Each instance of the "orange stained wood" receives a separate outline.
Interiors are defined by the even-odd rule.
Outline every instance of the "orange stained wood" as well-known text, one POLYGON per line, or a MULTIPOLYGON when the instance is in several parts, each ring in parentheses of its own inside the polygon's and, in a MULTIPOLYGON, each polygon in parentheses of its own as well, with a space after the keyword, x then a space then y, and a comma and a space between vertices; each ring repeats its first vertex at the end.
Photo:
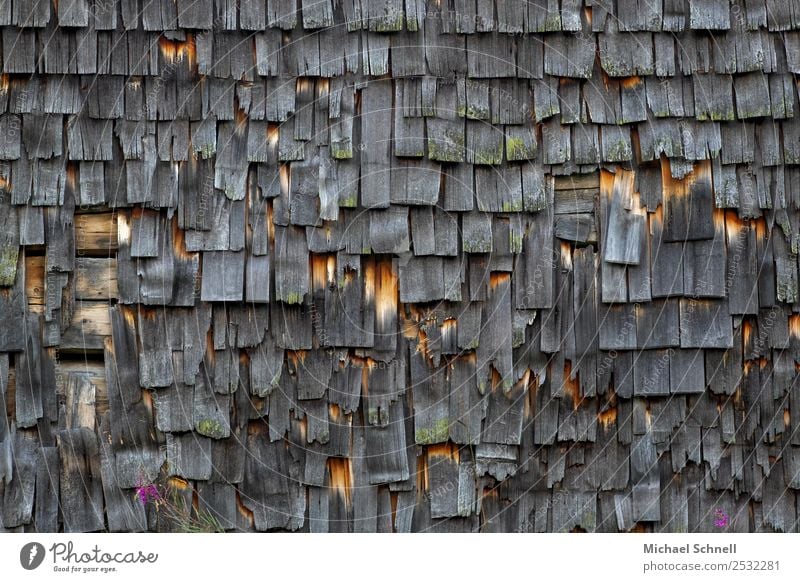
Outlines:
POLYGON ((765 241, 769 233, 769 230, 767 226, 766 221, 764 217, 751 220, 751 224, 755 227, 756 235, 757 239, 761 241, 765 241))
POLYGON ((615 405, 608 408, 599 412, 598 411, 597 419, 600 424, 603 428, 608 429, 612 425, 616 423, 618 412, 617 406, 615 405))
POLYGON ((740 236, 746 235, 747 230, 750 228, 750 223, 742 220, 735 210, 727 210, 725 213, 725 225, 727 242, 729 246, 736 244, 740 236))
POLYGON ((460 455, 458 447, 452 443, 449 442, 445 443, 440 443, 427 446, 427 456, 429 462, 435 462, 447 459, 456 463, 459 463, 460 455))
POLYGON ((159 311, 164 311, 160 308, 155 308, 145 307, 140 304, 138 307, 139 316, 149 321, 155 321, 159 311))
POLYGON ((298 423, 301 441, 302 442, 307 442, 308 426, 308 416, 304 415, 299 421, 298 423))
POLYGON ((361 384, 364 395, 369 393, 369 383, 372 365, 372 360, 368 358, 351 357, 351 365, 355 367, 361 367, 361 384))
POLYGON ((528 392, 527 395, 523 399, 523 418, 528 419, 533 418, 535 401, 536 383, 536 379, 529 368, 524 373, 522 380, 521 378, 520 383, 528 392))
POLYGON ((35 311, 40 312, 45 302, 45 256, 27 256, 25 259, 24 272, 25 270, 25 286, 27 302, 29 307, 39 307, 35 311))
POLYGON ((497 499, 499 496, 497 487, 485 487, 482 492, 482 499, 497 499))
POLYGON ((350 509, 352 501, 352 486, 353 482, 352 463, 349 458, 344 458, 330 457, 327 462, 330 482, 330 487, 343 501, 347 510, 350 509))
POLYGON ((490 380, 491 390, 494 391, 500 388, 502 384, 502 377, 498 371, 497 371, 493 365, 490 368, 490 380))
POLYGON ((605 70, 601 68, 600 71, 600 79, 603 83, 603 87, 607 90, 610 85, 612 80, 611 78, 605 70))
POLYGON ((607 170, 600 170, 600 191, 606 198, 610 198, 611 194, 612 194, 615 177, 615 174, 607 170))
POLYGON ((726 222, 726 213, 724 209, 715 208, 712 213, 712 218, 715 230, 715 232, 721 234, 725 232, 726 222))
MULTIPOLYGON (((141 389, 142 397, 142 401, 146 409, 151 416, 154 411, 154 404, 153 395, 151 391, 146 389, 141 389)), ((151 427, 150 432, 153 433, 153 427, 151 427)))
POLYGON ((266 438, 268 433, 268 427, 266 422, 250 422, 247 426, 247 434, 250 436, 262 436, 266 438))
POLYGON ((357 368, 364 368, 368 366, 368 359, 360 356, 355 355, 351 353, 348 356, 348 360, 351 366, 357 368))
POLYGON ((247 113, 237 106, 234 111, 234 116, 235 125, 234 132, 239 136, 243 136, 246 132, 248 128, 248 117, 247 113))
POLYGON ((492 272, 490 275, 490 279, 489 284, 491 289, 496 289, 500 285, 504 285, 510 283, 510 274, 506 272, 492 272))
POLYGON ((539 381, 539 377, 535 374, 531 373, 531 380, 528 386, 528 394, 525 405, 525 414, 530 415, 524 418, 534 418, 538 409, 536 406, 536 396, 539 392, 539 390, 542 386, 539 381))
POLYGON ((357 271, 351 268, 345 267, 342 275, 337 282, 338 287, 341 289, 347 288, 356 277, 357 271))
POLYGON ((687 185, 691 186, 698 183, 711 185, 712 179, 712 174, 711 161, 710 160, 702 160, 695 162, 692 172, 686 176, 687 185))
POLYGON ((751 342, 753 333, 753 326, 752 322, 748 320, 744 320, 742 323, 742 333, 743 343, 745 347, 751 346, 751 342))
POLYGON ((791 337, 796 339, 800 337, 800 314, 791 314, 788 319, 788 323, 789 333, 791 337))
POLYGON ((663 205, 659 204, 659 205, 655 211, 651 213, 648 213, 648 225, 649 235, 652 236, 656 233, 663 231, 663 205))
MULTIPOLYGON (((374 301, 376 293, 376 274, 375 263, 372 258, 362 259, 362 275, 364 287, 364 302, 368 304, 374 301)), ((353 275, 352 270, 350 273, 352 279, 353 275)))
POLYGON ((396 522, 397 508, 399 495, 397 492, 390 492, 390 498, 391 516, 392 528, 395 532, 397 527, 396 522))
POLYGON ((311 88, 313 88, 313 81, 306 78, 298 78, 296 85, 296 92, 299 93, 307 92, 311 88))
POLYGON ((185 490, 190 488, 189 482, 184 479, 179 477, 174 476, 167 479, 168 486, 177 490, 185 490))
POLYGON ((574 408, 576 411, 583 399, 580 390, 580 384, 577 376, 573 379, 571 379, 572 369, 572 364, 569 360, 565 360, 564 367, 563 387, 565 392, 571 399, 574 408))
POLYGON ((326 263, 326 273, 327 281, 329 285, 335 285, 336 281, 336 270, 337 264, 335 255, 331 254, 328 259, 326 263))
POLYGON ((665 200, 671 197, 682 197, 688 195, 688 176, 682 180, 672 178, 670 160, 662 155, 661 160, 662 188, 662 195, 665 200))
POLYGON ((241 517, 248 523, 251 528, 254 527, 255 520, 253 512, 245 506, 242 502, 240 494, 238 490, 236 492, 236 500, 237 510, 241 517))
POLYGON ((626 89, 634 89, 642 85, 643 82, 640 76, 632 76, 630 77, 626 77, 621 80, 621 86, 626 89))
POLYGON ((418 495, 420 495, 429 490, 429 485, 428 466, 426 456, 421 455, 417 457, 417 464, 416 483, 418 495))
POLYGON ((288 164, 281 164, 279 168, 279 178, 280 182, 281 192, 284 196, 289 196, 290 188, 290 168, 288 164))
POLYGON ((317 254, 311 253, 311 260, 312 291, 323 290, 335 280, 336 264, 336 257, 332 254, 317 254))
POLYGON ((267 209, 267 216, 266 225, 268 237, 269 242, 271 246, 274 246, 275 236, 275 225, 273 221, 274 213, 274 209, 272 201, 266 201, 267 209))
POLYGON ((160 53, 167 63, 172 63, 181 62, 185 60, 188 62, 190 68, 194 67, 196 63, 196 46, 193 34, 188 33, 185 41, 170 40, 164 37, 159 37, 159 49, 160 53))
MULTIPOLYGON (((614 174, 606 170, 602 170, 600 176, 600 190, 607 200, 618 196, 622 200, 625 207, 633 209, 632 199, 635 194, 634 189, 635 171, 627 171, 620 168, 614 174)), ((638 209, 638 202, 635 207, 638 209)))
POLYGON ((520 379, 516 384, 524 388, 527 388, 532 379, 532 372, 528 367, 525 371, 520 379))
POLYGON ((630 213, 641 216, 646 216, 647 212, 643 206, 642 206, 640 193, 637 191, 633 191, 630 195, 630 213))
POLYGON ((305 350, 287 350, 286 355, 288 362, 292 368, 296 369, 304 363, 307 351, 305 350))
MULTIPOLYGON (((733 394, 733 402, 736 407, 740 407, 743 403, 743 391, 741 386, 737 386, 733 394)), ((747 362, 744 364, 747 365, 747 362)))
POLYGON ((172 237, 173 255, 177 258, 183 260, 196 260, 199 264, 199 253, 195 252, 190 252, 186 250, 185 239, 185 231, 178 226, 177 216, 175 216, 171 223, 172 237))
MULTIPOLYGON (((268 124, 267 127, 267 140, 270 146, 273 147, 277 146, 279 140, 280 130, 280 126, 277 124, 268 124)), ((282 165, 281 168, 285 168, 285 165, 282 165)))
POLYGON ((744 376, 748 376, 755 369, 762 370, 769 364, 769 360, 765 358, 755 358, 757 359, 745 360, 743 364, 743 372, 744 376))
POLYGON ((398 278, 391 260, 380 260, 377 264, 376 289, 375 304, 376 316, 381 324, 388 324, 396 317, 398 304, 398 278))
POLYGON ((206 340, 205 352, 205 356, 210 364, 213 365, 216 361, 216 351, 214 346, 213 337, 213 333, 208 332, 206 335, 205 342, 206 340))
POLYGON ((424 318, 421 310, 413 304, 403 304, 404 308, 399 313, 401 332, 406 339, 417 339, 419 334, 419 322, 424 318))
POLYGON ((77 190, 78 184, 78 165, 74 163, 68 163, 66 166, 66 187, 73 191, 77 190))
POLYGON ((572 249, 569 243, 563 240, 560 244, 560 248, 561 268, 572 271, 573 264, 572 249))
POLYGON ((695 184, 704 184, 710 187, 712 179, 710 160, 699 161, 694 163, 693 170, 682 179, 672 178, 670 160, 663 155, 661 159, 662 181, 663 194, 664 198, 685 196, 689 194, 695 184))
POLYGON ((743 372, 744 376, 749 376, 753 367, 755 363, 753 360, 747 360, 743 362, 743 372))
POLYGON ((422 329, 418 329, 418 341, 416 347, 416 352, 421 354, 427 359, 429 359, 429 354, 427 333, 422 329))
POLYGON ((135 321, 135 312, 133 306, 125 306, 121 305, 118 307, 121 311, 127 327, 134 328, 136 324, 135 321))
POLYGON ((441 330, 442 336, 444 336, 458 332, 457 331, 457 319, 453 318, 447 318, 442 322, 441 330))

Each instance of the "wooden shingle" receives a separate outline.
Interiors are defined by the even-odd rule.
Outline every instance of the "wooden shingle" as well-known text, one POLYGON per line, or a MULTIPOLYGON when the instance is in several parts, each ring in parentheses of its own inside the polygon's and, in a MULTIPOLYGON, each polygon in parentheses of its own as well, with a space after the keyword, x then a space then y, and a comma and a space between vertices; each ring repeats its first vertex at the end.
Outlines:
POLYGON ((714 531, 715 509, 729 514, 728 532, 795 530, 799 463, 794 360, 798 349, 800 140, 794 75, 800 72, 800 19, 790 2, 538 0, 529 3, 486 0, 328 0, 26 1, 0 2, 3 81, 0 85, 0 413, 0 528, 18 531, 178 531, 183 523, 227 531, 565 531, 714 531), (189 512, 175 520, 134 494, 150 482, 165 486, 189 512))

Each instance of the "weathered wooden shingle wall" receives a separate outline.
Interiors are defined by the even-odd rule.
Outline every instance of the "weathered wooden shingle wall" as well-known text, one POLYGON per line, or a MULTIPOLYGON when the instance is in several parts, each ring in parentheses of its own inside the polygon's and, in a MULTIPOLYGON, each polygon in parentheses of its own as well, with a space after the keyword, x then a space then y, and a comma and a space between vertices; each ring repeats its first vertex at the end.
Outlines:
POLYGON ((185 500, 224 529, 340 531, 797 531, 800 482, 800 297, 798 293, 800 178, 800 4, 795 0, 495 0, 8 0, 0 3, 2 66, 0 91, 0 419, 0 528, 17 531, 180 530, 180 521, 137 498, 136 487, 172 479, 185 500))

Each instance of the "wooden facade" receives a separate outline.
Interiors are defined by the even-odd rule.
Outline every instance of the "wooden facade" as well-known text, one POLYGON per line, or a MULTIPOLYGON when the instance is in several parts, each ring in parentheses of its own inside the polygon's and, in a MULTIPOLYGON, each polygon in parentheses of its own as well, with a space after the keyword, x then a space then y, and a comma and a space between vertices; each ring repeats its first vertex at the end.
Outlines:
POLYGON ((335 532, 800 531, 800 295, 797 284, 800 243, 800 5, 794 0, 7 0, 0 3, 0 419, 0 531, 182 531, 181 519, 139 495, 149 483, 172 483, 188 516, 210 515, 217 530, 335 532))

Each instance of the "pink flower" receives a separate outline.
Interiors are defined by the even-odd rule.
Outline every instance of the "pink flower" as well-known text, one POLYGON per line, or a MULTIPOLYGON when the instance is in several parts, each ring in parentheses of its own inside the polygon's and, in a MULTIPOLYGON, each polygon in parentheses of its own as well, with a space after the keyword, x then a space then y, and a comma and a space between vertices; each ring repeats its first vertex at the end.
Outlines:
POLYGON ((155 500, 157 501, 161 499, 161 496, 156 485, 152 483, 147 484, 143 484, 136 487, 136 494, 142 504, 146 504, 149 500, 155 500))
POLYGON ((723 510, 718 508, 714 513, 715 516, 714 525, 719 528, 723 528, 727 526, 729 522, 729 517, 723 510))

